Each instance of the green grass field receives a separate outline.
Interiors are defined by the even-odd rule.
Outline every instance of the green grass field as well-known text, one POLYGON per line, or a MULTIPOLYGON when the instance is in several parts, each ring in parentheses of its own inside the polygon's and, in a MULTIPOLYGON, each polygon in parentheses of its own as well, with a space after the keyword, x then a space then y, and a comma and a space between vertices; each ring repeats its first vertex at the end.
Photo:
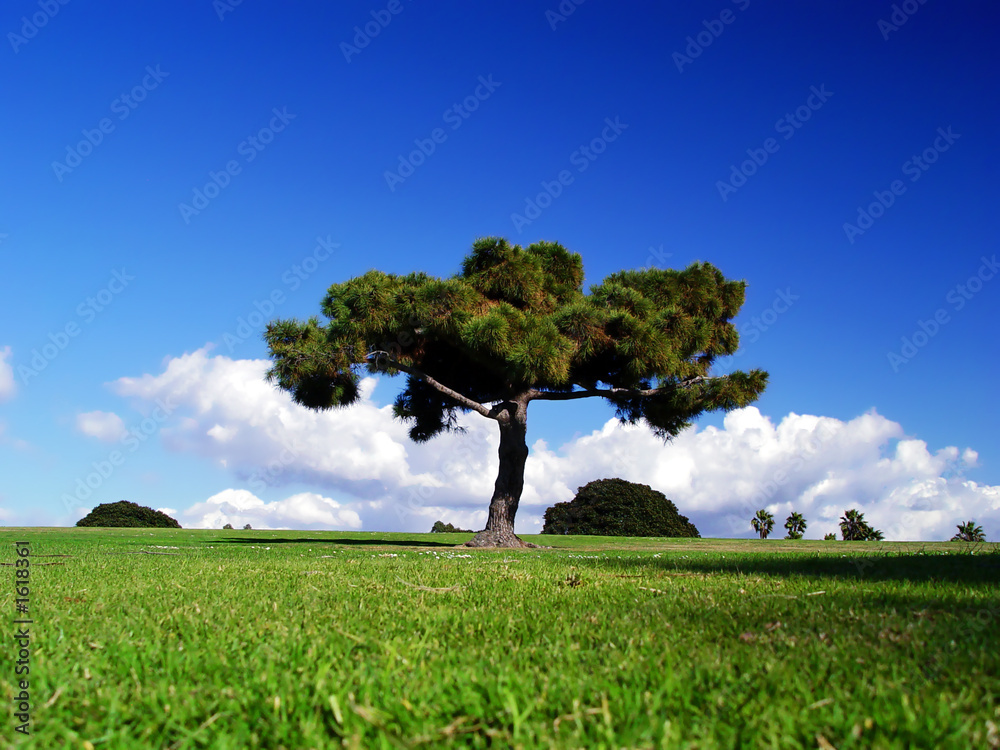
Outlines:
MULTIPOLYGON (((17 643, 8 635, 0 654, 5 712, 0 747, 48 748, 564 747, 569 748, 1000 748, 1000 545, 525 537, 552 549, 484 552, 454 546, 468 535, 371 534, 326 532, 63 529, 3 529, 4 565, 15 563, 15 541, 30 541, 30 737, 15 733, 17 643)), ((15 567, 8 567, 1 600, 9 633, 15 627, 15 567)))

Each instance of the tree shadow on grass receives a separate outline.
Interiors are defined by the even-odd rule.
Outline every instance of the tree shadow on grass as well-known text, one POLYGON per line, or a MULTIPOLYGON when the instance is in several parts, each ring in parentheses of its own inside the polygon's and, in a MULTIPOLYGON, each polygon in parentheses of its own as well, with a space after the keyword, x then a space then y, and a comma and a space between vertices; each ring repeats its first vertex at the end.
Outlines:
POLYGON ((206 541, 204 545, 225 543, 236 544, 270 545, 283 544, 305 544, 343 546, 380 546, 417 548, 422 547, 436 547, 454 548, 462 545, 461 543, 433 542, 428 542, 412 540, 392 540, 337 538, 283 538, 249 537, 243 538, 233 537, 206 541))
MULTIPOLYGON (((1000 553, 995 551, 978 554, 921 554, 872 551, 868 553, 854 553, 841 556, 827 554, 803 555, 788 554, 762 555, 747 553, 728 554, 725 558, 714 555, 708 559, 681 559, 676 556, 653 558, 628 559, 627 567, 654 568, 668 572, 684 572, 708 574, 751 574, 784 577, 837 578, 857 581, 872 580, 923 582, 944 582, 995 586, 1000 580, 1000 553)), ((573 561, 577 564, 588 563, 598 567, 620 567, 623 562, 612 558, 573 561)))

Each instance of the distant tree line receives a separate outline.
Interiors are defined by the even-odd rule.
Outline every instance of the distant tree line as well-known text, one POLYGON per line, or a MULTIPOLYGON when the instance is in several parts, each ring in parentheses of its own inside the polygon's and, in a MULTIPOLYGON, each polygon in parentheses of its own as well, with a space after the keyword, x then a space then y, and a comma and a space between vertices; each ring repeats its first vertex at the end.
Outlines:
MULTIPOLYGON (((884 538, 882 532, 873 528, 864 521, 863 515, 855 509, 846 511, 840 522, 840 526, 844 541, 880 541, 884 538)), ((760 509, 750 521, 751 527, 762 539, 766 539, 774 527, 775 520, 772 514, 765 509, 760 509)), ((785 539, 792 540, 802 539, 803 533, 807 526, 807 521, 799 512, 793 512, 787 518, 784 525, 788 533, 785 539)), ((835 534, 826 534, 825 540, 837 539, 835 534)))
MULTIPOLYGON (((856 509, 850 509, 845 511, 839 522, 843 541, 882 541, 885 537, 882 531, 874 528, 864 520, 864 515, 856 509)), ((982 528, 971 520, 957 526, 958 532, 950 541, 985 542, 985 535, 982 528)), ((760 509, 750 521, 751 527, 762 539, 766 539, 773 529, 775 521, 774 516, 765 509, 760 509)), ((788 533, 785 539, 793 540, 802 538, 802 532, 808 527, 805 519, 800 513, 792 512, 785 521, 785 527, 788 533)), ((837 539, 836 533, 827 533, 823 539, 828 541, 837 539)))
POLYGON ((439 520, 434 523, 430 533, 474 533, 473 531, 459 528, 449 523, 446 524, 439 520))

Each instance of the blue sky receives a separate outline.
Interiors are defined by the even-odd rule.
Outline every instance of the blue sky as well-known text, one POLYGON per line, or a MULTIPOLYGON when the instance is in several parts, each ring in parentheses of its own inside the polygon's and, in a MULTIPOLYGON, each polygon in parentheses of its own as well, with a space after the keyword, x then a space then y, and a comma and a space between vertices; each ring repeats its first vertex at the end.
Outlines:
MULTIPOLYGON (((393 513, 446 443, 424 453, 386 422, 383 449, 407 465, 408 479, 389 480, 393 460, 357 474, 320 454, 289 462, 264 485, 250 483, 283 444, 311 445, 329 430, 348 435, 349 415, 304 416, 294 439, 261 427, 254 414, 291 414, 284 402, 229 404, 213 378, 254 378, 265 355, 261 318, 317 315, 325 287, 371 269, 451 275, 476 237, 499 234, 524 245, 544 238, 583 255, 588 285, 621 268, 708 261, 750 285, 739 325, 745 347, 732 366, 768 369, 771 385, 757 404, 758 435, 805 414, 836 422, 866 451, 820 451, 812 476, 765 493, 768 507, 814 509, 816 534, 850 503, 887 522, 906 510, 915 518, 896 535, 944 538, 969 516, 1000 533, 997 346, 998 62, 992 36, 999 15, 994 3, 717 2, 611 4, 597 0, 486 5, 418 0, 295 4, 210 2, 117 5, 16 1, 0 13, 0 66, 11 114, 0 123, 2 304, 0 341, 0 521, 12 525, 69 525, 95 504, 123 499, 176 510, 185 526, 252 517, 257 524, 418 529, 442 516, 477 523, 490 493, 447 472, 435 500, 393 513), (64 500, 115 449, 125 457, 86 499, 64 500), (145 420, 150 429, 135 451, 121 432, 145 420), (161 421, 149 415, 167 392, 178 400, 161 421), (250 435, 239 450, 219 447, 236 432, 250 435), (167 382, 172 362, 189 377, 167 382)), ((679 444, 650 450, 643 465, 617 467, 635 481, 657 482, 686 512, 719 537, 750 534, 718 519, 742 514, 771 459, 795 463, 794 449, 774 457, 733 420, 710 414, 679 444), (752 447, 739 475, 702 496, 705 466, 667 476, 658 469, 689 448, 691 457, 728 434, 752 447)), ((593 476, 571 457, 612 415, 602 403, 535 404, 528 440, 542 439, 555 458, 538 475, 517 528, 535 531, 542 510, 593 476)), ((372 409, 391 403, 397 384, 383 380, 373 390, 372 409)), ((482 448, 485 474, 494 448, 482 448)))

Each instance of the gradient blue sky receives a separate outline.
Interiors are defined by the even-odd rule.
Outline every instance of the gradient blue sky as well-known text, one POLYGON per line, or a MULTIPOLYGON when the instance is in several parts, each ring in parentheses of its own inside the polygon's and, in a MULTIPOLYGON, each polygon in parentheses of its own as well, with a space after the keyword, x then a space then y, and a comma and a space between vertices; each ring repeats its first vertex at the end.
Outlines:
MULTIPOLYGON (((80 430, 80 413, 113 412, 128 426, 143 418, 143 407, 109 386, 122 377, 160 376, 169 361, 215 342, 210 355, 248 361, 266 356, 259 325, 242 344, 225 338, 275 289, 286 294, 275 316, 316 315, 326 286, 372 269, 451 275, 475 237, 500 234, 520 244, 552 239, 583 255, 589 285, 618 269, 708 261, 750 285, 740 325, 745 348, 736 364, 770 371, 770 386, 756 407, 776 424, 791 412, 850 421, 872 410, 903 429, 883 449, 904 437, 925 441, 931 453, 950 446, 979 453, 959 473, 982 487, 1000 485, 997 385, 999 283, 990 267, 997 253, 998 137, 997 5, 989 2, 909 2, 905 24, 891 2, 792 2, 580 3, 337 2, 51 3, 15 1, 0 12, 0 68, 8 114, 0 123, 0 257, 2 261, 0 408, 0 507, 6 524, 69 524, 78 518, 59 500, 110 448, 80 430), (511 219, 564 170, 573 179, 530 225, 511 219), (196 216, 179 208, 232 161, 239 170, 196 216), (439 127, 438 144, 404 181, 390 185, 385 177, 439 127), (897 194, 862 235, 844 229, 896 181, 897 194), (24 369, 70 323, 79 333, 34 376, 24 369), (293 285, 294 267, 313 253, 319 236, 338 244, 331 256, 293 285), (754 154, 767 157, 737 189, 721 195, 720 184, 754 154), (937 315, 937 328, 904 364, 889 358, 937 315), (69 171, 59 166, 106 117, 100 142, 69 171), (608 119, 627 126, 590 161, 579 150, 609 132, 608 119), (259 150, 248 140, 274 123, 274 110, 293 116, 259 150), (357 27, 380 25, 375 17, 392 19, 362 48, 352 51, 357 27), (115 271, 134 278, 118 294, 106 291, 115 271), (464 119, 452 107, 480 93, 464 119), (133 109, 121 100, 139 86, 133 109)), ((224 465, 165 442, 158 432, 94 496, 89 505, 123 499, 179 510, 247 482, 224 465)), ((533 406, 529 436, 556 448, 600 428, 612 412, 597 402, 533 406)), ((294 491, 332 493, 301 479, 290 489, 268 488, 270 501, 294 491)), ((379 384, 376 402, 390 404, 396 384, 379 384)), ((711 415, 698 428, 723 427, 722 415, 711 415)))

